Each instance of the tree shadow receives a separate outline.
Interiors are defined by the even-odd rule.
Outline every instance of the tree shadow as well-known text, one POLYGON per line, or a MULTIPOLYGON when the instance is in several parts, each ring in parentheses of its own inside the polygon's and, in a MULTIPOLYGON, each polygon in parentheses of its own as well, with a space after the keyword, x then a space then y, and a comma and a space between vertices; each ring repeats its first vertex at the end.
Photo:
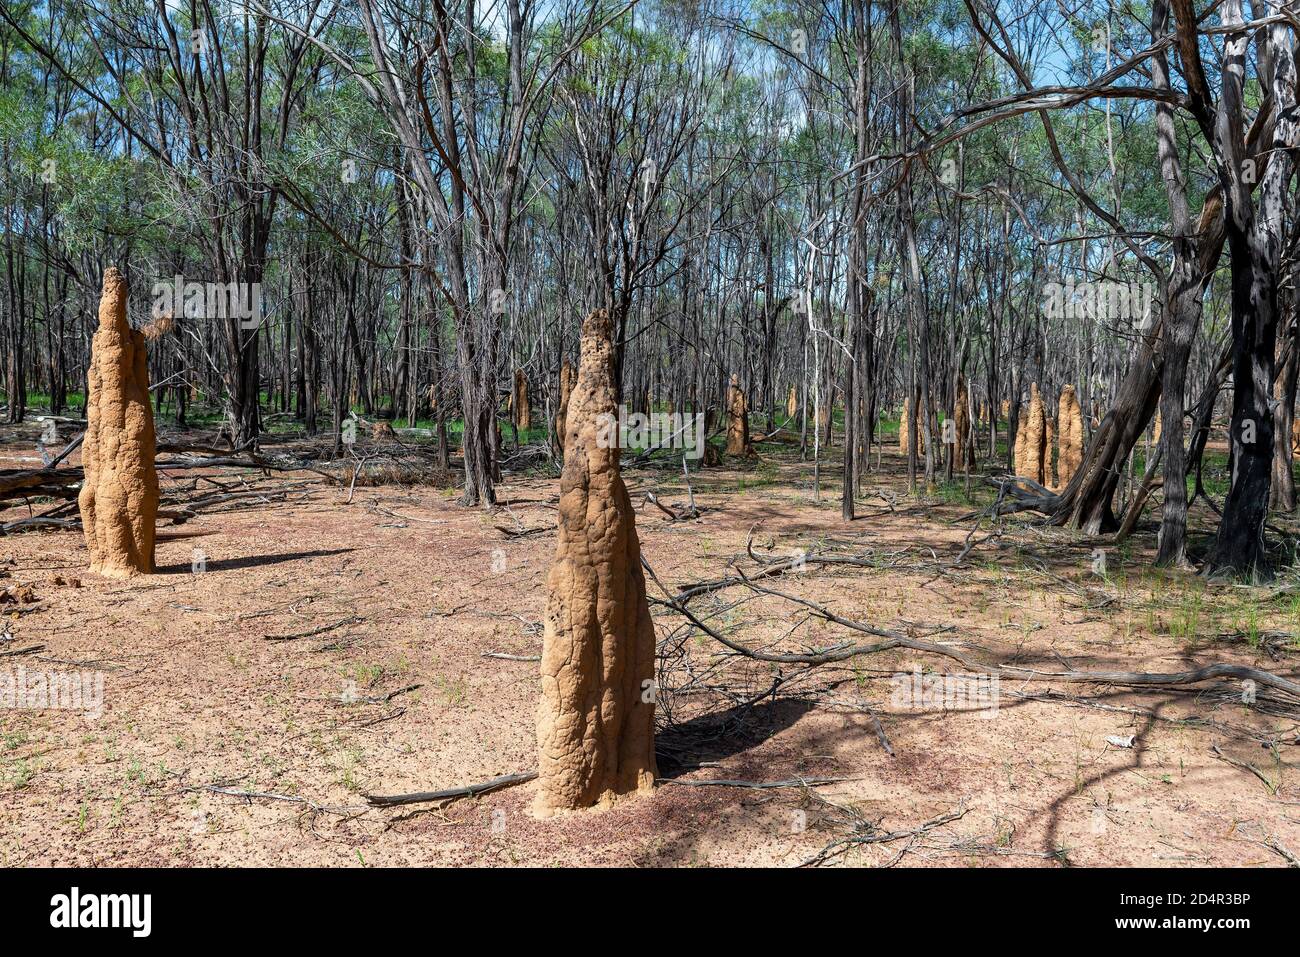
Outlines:
POLYGON ((698 768, 701 762, 723 760, 753 748, 793 725, 816 706, 814 701, 802 698, 784 698, 756 704, 740 704, 722 711, 703 714, 656 732, 656 754, 660 778, 675 778, 698 768))
MULTIPOLYGON (((262 567, 292 561, 343 554, 354 551, 353 547, 304 551, 265 555, 254 555, 231 559, 221 559, 206 562, 204 572, 225 571, 262 567)), ((157 566, 156 574, 191 574, 194 570, 192 564, 177 563, 157 566)))
MULTIPOLYGON (((1128 759, 1114 767, 1102 768, 1086 776, 1076 774, 1076 780, 1043 808, 1031 814, 1025 824, 1041 816, 1045 818, 1045 832, 1041 847, 1042 851, 1064 866, 1074 866, 1068 856, 1070 849, 1061 843, 1061 830, 1069 800, 1083 796, 1091 789, 1111 779, 1144 768, 1148 738, 1157 724, 1168 701, 1161 701, 1153 706, 1134 733, 1128 759)), ((1105 820, 1111 809, 1108 805, 1095 805, 1094 820, 1103 826, 1096 832, 1099 841, 1104 840, 1105 820)))

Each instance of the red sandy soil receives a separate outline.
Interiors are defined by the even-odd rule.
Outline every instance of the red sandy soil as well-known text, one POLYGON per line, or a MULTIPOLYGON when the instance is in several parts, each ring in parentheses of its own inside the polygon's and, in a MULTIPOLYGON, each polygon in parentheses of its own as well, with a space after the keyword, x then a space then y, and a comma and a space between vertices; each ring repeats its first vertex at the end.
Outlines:
MULTIPOLYGON (((123 583, 91 577, 79 531, 44 531, 0 539, 1 587, 30 585, 40 608, 8 616, 0 652, 44 644, 43 652, 0 657, 0 669, 104 671, 104 712, 97 720, 73 711, 0 709, 0 865, 800 865, 860 822, 861 834, 902 833, 898 839, 854 846, 831 862, 849 866, 1282 865, 1300 846, 1296 719, 1245 707, 1232 684, 1140 693, 1116 686, 1002 679, 997 712, 922 710, 893 703, 891 675, 913 669, 961 672, 958 661, 906 651, 883 652, 812 670, 740 659, 697 631, 684 640, 680 615, 654 607, 660 637, 681 648, 662 675, 662 782, 654 795, 602 811, 535 820, 528 783, 443 807, 369 808, 363 796, 455 787, 534 767, 537 665, 484 654, 538 655, 558 480, 512 476, 499 491, 509 506, 492 513, 458 507, 453 490, 386 486, 348 489, 317 484, 307 496, 267 505, 247 501, 160 531, 159 574, 123 583), (799 778, 848 778, 806 790, 687 786, 701 780, 780 781, 799 778), (233 796, 208 786, 302 800, 233 796), (207 570, 192 572, 194 549, 202 548, 207 570)), ((1093 543, 1010 519, 1005 537, 980 544, 953 569, 971 524, 960 496, 908 498, 896 453, 869 475, 859 520, 841 522, 835 470, 823 466, 821 502, 813 501, 810 464, 769 444, 759 462, 694 477, 701 520, 672 523, 651 504, 638 509, 645 558, 668 588, 724 575, 730 561, 752 571, 745 542, 781 557, 799 548, 871 556, 873 567, 816 568, 768 582, 784 591, 830 604, 839 615, 926 636, 976 658, 1029 668, 1175 671, 1226 660, 1296 677, 1295 644, 1266 634, 1300 629, 1288 599, 1148 570, 1150 535, 1108 552, 1108 578, 1092 574, 1093 543)), ((736 587, 691 603, 732 641, 791 652, 870 638, 806 615, 807 609, 736 587)), ((679 473, 630 472, 634 502, 650 489, 672 505, 686 501, 679 473)), ((17 466, 30 437, 12 434, 7 466, 17 466)))

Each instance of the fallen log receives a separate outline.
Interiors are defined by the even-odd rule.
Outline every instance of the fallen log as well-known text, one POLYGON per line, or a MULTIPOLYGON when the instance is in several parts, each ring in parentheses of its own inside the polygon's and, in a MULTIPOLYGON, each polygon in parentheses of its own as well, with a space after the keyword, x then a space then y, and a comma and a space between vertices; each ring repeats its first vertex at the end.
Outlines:
POLYGON ((56 497, 75 498, 83 477, 82 470, 78 467, 65 469, 44 468, 31 470, 18 470, 12 469, 0 470, 0 500, 35 497, 56 497))
MULTIPOLYGON (((57 468, 57 459, 50 466, 37 469, 0 469, 0 502, 41 497, 76 498, 77 492, 84 479, 84 469, 80 466, 57 468)), ((249 452, 242 455, 226 452, 213 456, 198 456, 190 455, 157 460, 156 469, 170 471, 209 468, 253 468, 268 471, 307 471, 334 480, 335 476, 300 460, 267 456, 249 452)))

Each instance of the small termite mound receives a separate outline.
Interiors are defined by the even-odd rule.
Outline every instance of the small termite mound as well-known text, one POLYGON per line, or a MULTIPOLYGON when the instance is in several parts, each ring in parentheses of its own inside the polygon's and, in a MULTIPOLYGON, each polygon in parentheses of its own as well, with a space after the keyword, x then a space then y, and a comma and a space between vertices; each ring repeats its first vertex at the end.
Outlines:
POLYGON ((822 431, 827 433, 831 418, 832 406, 830 401, 820 405, 817 417, 818 428, 822 431))
POLYGON ((733 374, 730 381, 728 403, 728 425, 726 455, 747 457, 753 454, 748 425, 748 409, 746 395, 740 387, 737 375, 733 374))
POLYGON ((512 423, 518 431, 526 431, 531 428, 531 410, 529 402, 527 377, 522 369, 515 369, 510 409, 512 418, 512 423))
POLYGON ((655 635, 650 615, 632 504, 620 474, 613 371, 612 323, 604 310, 596 310, 583 323, 579 370, 569 403, 555 558, 549 574, 541 670, 542 694, 538 715, 539 777, 533 811, 540 816, 610 804, 628 794, 651 791, 656 773, 654 742, 655 685, 654 680, 655 635))
POLYGON ((1074 385, 1065 385, 1062 390, 1058 403, 1058 424, 1057 428, 1058 450, 1058 484, 1063 488, 1068 485, 1082 463, 1083 451, 1083 420, 1074 385))
POLYGON ((97 331, 93 337, 87 380, 87 426, 81 452, 85 478, 78 500, 92 571, 108 577, 123 578, 155 571, 155 525, 159 504, 159 487, 155 468, 156 438, 149 392, 145 336, 129 327, 126 315, 127 291, 124 277, 111 266, 104 275, 97 331))
POLYGON ((175 319, 169 314, 159 314, 141 328, 141 332, 145 339, 151 342, 155 342, 162 339, 175 330, 175 319))

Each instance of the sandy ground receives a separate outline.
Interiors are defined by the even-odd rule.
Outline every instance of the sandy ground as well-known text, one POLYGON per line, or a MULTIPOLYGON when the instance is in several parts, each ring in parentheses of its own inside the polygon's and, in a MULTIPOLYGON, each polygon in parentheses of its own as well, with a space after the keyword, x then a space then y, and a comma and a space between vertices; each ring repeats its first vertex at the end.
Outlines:
MULTIPOLYGON (((1296 720, 1247 706, 1234 684, 1162 692, 1003 678, 992 710, 950 710, 897 700, 894 675, 913 671, 962 673, 958 661, 896 649, 813 670, 742 659, 657 606, 655 624, 669 654, 662 677, 661 782, 654 795, 599 812, 535 820, 528 784, 442 807, 369 808, 363 796, 452 787, 534 767, 537 664, 483 655, 538 655, 558 481, 514 476, 500 490, 509 507, 490 514, 458 507, 448 489, 384 487, 315 490, 282 503, 245 502, 162 531, 158 575, 123 583, 92 577, 78 531, 47 531, 0 538, 0 588, 30 586, 39 605, 7 616, 0 653, 44 645, 41 651, 0 657, 0 672, 102 672, 103 712, 0 709, 0 865, 797 865, 852 833, 893 839, 851 845, 830 862, 849 866, 1283 865, 1300 847, 1296 720), (812 788, 743 789, 690 783, 722 779, 772 781, 844 778, 812 788)), ((943 642, 968 656, 1030 669, 1178 670, 1224 660, 1296 676, 1295 643, 1268 633, 1300 631, 1300 611, 1252 592, 1146 570, 1149 535, 1108 551, 1107 577, 1094 574, 1094 542, 1009 521, 1010 534, 980 544, 954 568, 970 525, 961 497, 908 499, 897 454, 869 476, 859 520, 841 522, 834 469, 824 469, 821 502, 813 499, 810 466, 787 450, 764 446, 762 461, 696 478, 701 520, 673 523, 650 504, 638 510, 644 556, 669 589, 755 565, 744 553, 751 528, 760 554, 827 553, 862 556, 865 564, 782 576, 772 587, 831 605, 839 615, 943 642)), ((856 636, 783 599, 735 588, 694 599, 691 607, 735 642, 790 651, 827 647, 856 636)), ((678 473, 629 473, 635 501, 648 489, 675 505, 686 500, 678 473)), ((25 435, 10 434, 6 467, 22 464, 25 435)))

